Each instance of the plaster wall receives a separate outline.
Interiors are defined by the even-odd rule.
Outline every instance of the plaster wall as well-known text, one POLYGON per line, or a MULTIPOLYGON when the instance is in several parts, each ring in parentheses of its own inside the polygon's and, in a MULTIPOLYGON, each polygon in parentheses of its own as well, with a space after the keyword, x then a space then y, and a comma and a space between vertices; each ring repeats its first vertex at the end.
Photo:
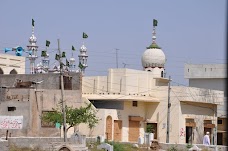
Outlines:
MULTIPOLYGON (((22 130, 9 130, 9 133, 11 133, 11 136, 59 136, 60 131, 56 128, 45 127, 41 127, 41 122, 40 115, 41 117, 43 111, 52 111, 52 108, 60 108, 61 92, 61 90, 53 90, 41 89, 37 90, 33 89, 8 89, 6 93, 5 92, 4 100, 1 101, 0 107, 0 111, 1 115, 8 115, 15 116, 22 115, 23 117, 23 126, 22 130), (15 111, 8 111, 7 108, 9 106, 17 107, 15 111)), ((66 101, 66 105, 76 107, 78 107, 85 104, 81 101, 81 90, 65 90, 64 93, 64 100, 66 101)), ((5 130, 0 130, 0 134, 3 135, 5 134, 5 130)))
POLYGON ((226 64, 185 64, 184 71, 184 77, 187 79, 208 79, 206 78, 215 79, 224 79, 226 78, 227 66, 226 64))
POLYGON ((5 54, 0 53, 0 68, 3 72, 3 74, 10 74, 10 73, 13 69, 16 70, 17 74, 25 74, 25 57, 20 56, 16 56, 5 54))
POLYGON ((189 79, 189 86, 194 87, 203 88, 207 89, 220 90, 225 92, 225 87, 226 79, 218 79, 212 78, 214 79, 189 79))
MULTIPOLYGON (((14 87, 17 78, 23 81, 28 81, 41 82, 40 84, 34 85, 33 86, 34 88, 39 89, 60 89, 60 77, 59 73, 49 73, 45 74, 24 74, 6 75, 0 75, 0 86, 9 87, 14 87)), ((81 90, 81 77, 80 73, 69 73, 70 76, 72 76, 72 89, 75 90, 81 90)))

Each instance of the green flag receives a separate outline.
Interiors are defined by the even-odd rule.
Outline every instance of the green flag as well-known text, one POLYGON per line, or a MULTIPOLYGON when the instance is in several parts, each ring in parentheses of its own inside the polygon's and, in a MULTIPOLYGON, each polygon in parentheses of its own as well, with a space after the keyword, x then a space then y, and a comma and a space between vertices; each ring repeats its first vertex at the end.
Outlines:
POLYGON ((83 38, 88 38, 88 35, 87 34, 83 32, 83 38))
POLYGON ((33 18, 32 20, 32 26, 34 26, 34 22, 35 22, 33 18))
POLYGON ((66 53, 64 52, 62 52, 62 57, 66 57, 66 53))
POLYGON ((49 47, 50 43, 50 41, 46 40, 46 46, 49 47))
POLYGON ((68 66, 69 68, 70 65, 68 60, 66 58, 66 66, 68 66))
POLYGON ((81 69, 84 67, 81 63, 80 61, 78 68, 79 67, 81 69))
POLYGON ((72 45, 72 50, 75 51, 74 45, 73 47, 72 45))
POLYGON ((157 26, 158 22, 156 19, 153 19, 153 26, 157 26))
POLYGON ((61 57, 57 54, 56 53, 55 60, 59 60, 60 58, 61 57))
POLYGON ((46 50, 42 51, 41 55, 42 57, 46 57, 47 55, 46 51, 44 51, 46 50))

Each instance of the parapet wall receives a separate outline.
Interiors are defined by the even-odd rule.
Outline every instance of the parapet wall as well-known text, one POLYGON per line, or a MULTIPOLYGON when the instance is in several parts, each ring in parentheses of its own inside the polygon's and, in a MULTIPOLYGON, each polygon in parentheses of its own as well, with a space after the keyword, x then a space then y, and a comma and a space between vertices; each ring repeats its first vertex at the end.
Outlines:
MULTIPOLYGON (((10 137, 9 136, 8 141, 4 140, 0 141, 0 151, 8 151, 10 146, 15 146, 19 148, 27 147, 33 149, 39 149, 47 151, 59 151, 57 150, 61 148, 61 146, 65 146, 72 150, 70 151, 75 151, 75 150, 79 151, 83 150, 84 151, 88 151, 86 144, 85 136, 83 135, 82 141, 78 141, 72 138, 68 138, 66 143, 65 144, 63 138, 57 137, 10 137)), ((3 137, 2 139, 4 139, 3 137)))
MULTIPOLYGON (((60 74, 58 73, 47 73, 45 74, 16 74, 4 75, 0 75, 0 87, 14 87, 17 80, 17 79, 22 81, 25 82, 31 81, 32 82, 36 82, 39 84, 33 85, 34 88, 39 89, 61 89, 60 84, 60 74)), ((68 75, 64 76, 64 87, 70 87, 66 85, 69 85, 70 82, 70 84, 72 88, 72 90, 81 90, 81 73, 69 73, 68 75)))

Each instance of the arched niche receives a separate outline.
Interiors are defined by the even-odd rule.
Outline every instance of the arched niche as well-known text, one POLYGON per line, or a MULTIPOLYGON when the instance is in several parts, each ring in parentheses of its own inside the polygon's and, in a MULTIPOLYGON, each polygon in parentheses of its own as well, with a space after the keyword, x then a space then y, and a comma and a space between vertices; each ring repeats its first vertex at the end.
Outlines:
POLYGON ((10 74, 17 74, 17 71, 14 69, 10 71, 10 74))
POLYGON ((0 68, 0 74, 4 74, 3 70, 0 68))

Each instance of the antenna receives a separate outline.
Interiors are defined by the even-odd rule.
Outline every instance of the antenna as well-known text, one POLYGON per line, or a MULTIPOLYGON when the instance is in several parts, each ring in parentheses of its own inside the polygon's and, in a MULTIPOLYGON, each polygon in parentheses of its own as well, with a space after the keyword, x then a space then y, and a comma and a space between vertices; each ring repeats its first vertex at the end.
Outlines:
POLYGON ((116 53, 116 65, 118 69, 118 50, 120 49, 116 48, 115 47, 116 53))
POLYGON ((127 64, 123 62, 122 65, 123 63, 125 69, 126 65, 130 65, 131 64, 127 64))

